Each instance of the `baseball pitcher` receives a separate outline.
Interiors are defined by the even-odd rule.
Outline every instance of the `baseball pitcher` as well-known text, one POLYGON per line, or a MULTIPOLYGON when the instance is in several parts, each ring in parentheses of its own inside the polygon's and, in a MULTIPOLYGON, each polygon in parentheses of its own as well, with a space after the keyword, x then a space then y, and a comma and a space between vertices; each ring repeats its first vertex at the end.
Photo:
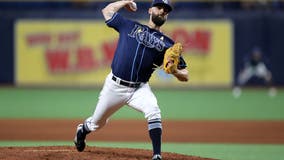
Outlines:
POLYGON ((108 27, 112 28, 119 33, 119 38, 118 43, 111 66, 111 71, 106 78, 104 85, 100 93, 98 101, 93 115, 86 119, 83 124, 78 125, 74 141, 76 147, 79 152, 83 151, 86 145, 85 139, 87 134, 93 131, 96 131, 104 126, 107 122, 111 115, 125 105, 127 105, 143 113, 148 123, 148 127, 149 135, 151 139, 153 148, 153 160, 161 160, 161 140, 162 130, 161 115, 157 100, 150 87, 148 82, 153 72, 158 66, 164 69, 166 73, 174 75, 180 81, 188 81, 188 73, 186 63, 181 55, 182 51, 182 45, 173 41, 172 39, 165 35, 160 30, 161 26, 166 22, 168 15, 172 10, 172 6, 168 0, 154 0, 148 11, 149 16, 149 20, 146 25, 123 17, 118 11, 123 8, 133 12, 137 10, 136 3, 132 0, 122 0, 108 4, 102 11, 105 22, 108 27))

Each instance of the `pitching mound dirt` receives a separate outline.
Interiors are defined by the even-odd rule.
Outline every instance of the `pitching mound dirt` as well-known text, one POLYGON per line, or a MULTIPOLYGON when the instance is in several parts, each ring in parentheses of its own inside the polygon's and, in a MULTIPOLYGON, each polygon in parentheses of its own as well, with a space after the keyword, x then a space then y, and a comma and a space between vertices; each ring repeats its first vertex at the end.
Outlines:
MULTIPOLYGON (((0 147, 0 160, 60 160, 101 160, 151 160, 151 151, 147 150, 136 149, 114 148, 108 148, 92 147, 88 146, 84 152, 77 152, 75 148, 70 146, 50 146, 46 147, 0 147)), ((189 156, 179 154, 171 153, 163 153, 163 159, 166 160, 214 160, 212 159, 199 157, 189 156)))

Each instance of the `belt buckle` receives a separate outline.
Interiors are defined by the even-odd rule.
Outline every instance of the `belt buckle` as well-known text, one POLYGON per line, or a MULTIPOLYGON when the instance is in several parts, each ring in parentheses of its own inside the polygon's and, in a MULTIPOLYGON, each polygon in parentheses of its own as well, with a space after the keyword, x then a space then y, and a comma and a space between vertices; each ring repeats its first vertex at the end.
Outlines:
POLYGON ((136 88, 135 85, 135 84, 128 83, 128 87, 135 88, 136 88))
POLYGON ((132 84, 130 85, 134 88, 138 88, 140 85, 140 83, 134 83, 136 84, 132 84))
POLYGON ((115 77, 117 79, 115 80, 117 84, 120 84, 121 80, 119 78, 115 77))

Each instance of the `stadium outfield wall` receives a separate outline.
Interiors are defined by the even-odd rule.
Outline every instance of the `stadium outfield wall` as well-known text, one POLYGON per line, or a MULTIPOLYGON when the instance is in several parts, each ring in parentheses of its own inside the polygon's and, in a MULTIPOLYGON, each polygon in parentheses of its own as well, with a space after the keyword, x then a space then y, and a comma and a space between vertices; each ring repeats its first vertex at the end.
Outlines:
MULTIPOLYGON (((236 75, 243 65, 243 60, 255 46, 260 47, 263 51, 265 56, 268 60, 268 66, 272 71, 274 78, 274 83, 278 86, 284 86, 284 72, 282 72, 284 65, 283 61, 284 57, 282 53, 284 49, 283 40, 284 30, 284 12, 278 11, 252 11, 230 10, 220 10, 196 9, 192 10, 183 5, 176 4, 174 13, 170 14, 169 19, 176 22, 170 25, 176 26, 176 24, 185 22, 190 27, 190 23, 198 21, 198 24, 203 21, 212 22, 212 27, 206 30, 214 30, 214 22, 226 21, 231 23, 231 31, 232 45, 230 47, 232 54, 230 73, 231 78, 219 82, 226 83, 225 86, 235 83, 236 75)), ((99 2, 90 7, 76 7, 68 5, 57 6, 47 5, 28 5, 19 7, 15 7, 15 5, 1 4, 0 19, 0 74, 0 84, 9 84, 16 85, 16 66, 17 66, 15 58, 18 47, 16 34, 17 22, 22 21, 33 21, 44 20, 48 21, 52 20, 61 21, 72 21, 76 22, 81 21, 99 21, 103 22, 102 16, 99 10, 107 3, 103 2, 99 2)), ((147 11, 148 4, 142 2, 138 2, 138 7, 140 6, 138 12, 134 14, 122 10, 121 13, 130 18, 142 20, 147 20, 148 16, 147 11)), ((215 48, 225 48, 229 45, 221 40, 215 48)), ((202 54, 207 53, 203 48, 197 51, 194 47, 194 51, 202 54)), ((218 30, 211 33, 219 35, 228 33, 219 32, 218 30)), ((217 57, 220 63, 223 63, 222 55, 221 57, 217 57)), ((24 66, 29 64, 22 63, 24 66)), ((218 63, 218 61, 216 62, 212 61, 212 63, 218 63)), ((194 60, 194 62, 202 63, 194 60)), ((195 73, 199 73, 198 69, 195 73)), ((215 84, 219 86, 223 84, 215 84)))

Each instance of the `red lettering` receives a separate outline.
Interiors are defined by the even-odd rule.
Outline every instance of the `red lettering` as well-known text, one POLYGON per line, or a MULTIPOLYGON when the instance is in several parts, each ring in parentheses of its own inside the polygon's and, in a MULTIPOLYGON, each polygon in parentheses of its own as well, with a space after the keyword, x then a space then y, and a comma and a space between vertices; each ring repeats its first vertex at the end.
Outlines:
POLYGON ((47 49, 46 52, 46 57, 48 69, 52 72, 62 72, 66 71, 69 67, 69 52, 67 50, 53 49, 55 50, 49 49, 47 49))
POLYGON ((104 64, 110 64, 113 58, 114 54, 117 44, 117 40, 110 42, 104 42, 102 45, 102 50, 104 54, 104 60, 103 58, 104 64))
POLYGON ((196 49, 198 49, 204 53, 208 53, 209 49, 210 35, 211 35, 210 32, 201 30, 196 30, 195 33, 195 45, 196 49))
POLYGON ((79 49, 78 47, 77 54, 77 61, 76 68, 80 70, 87 70, 92 69, 98 66, 98 63, 95 58, 94 60, 93 53, 93 52, 92 48, 88 47, 80 47, 79 49))
POLYGON ((196 30, 192 32, 187 32, 189 31, 184 28, 177 28, 172 32, 172 36, 175 41, 183 43, 184 51, 190 51, 194 50, 198 52, 198 53, 205 54, 209 53, 211 41, 211 32, 207 30, 196 29, 196 30))
POLYGON ((49 44, 51 41, 51 35, 47 33, 36 33, 38 34, 28 35, 26 39, 27 39, 27 40, 28 45, 35 45, 42 44, 40 45, 45 44, 49 44))
POLYGON ((60 33, 57 38, 58 38, 58 42, 61 43, 75 42, 76 41, 80 38, 80 32, 71 32, 67 33, 60 33))
POLYGON ((177 42, 179 42, 183 44, 183 48, 184 50, 185 51, 189 50, 193 40, 192 39, 192 38, 188 32, 185 28, 178 28, 174 30, 172 34, 172 38, 177 42))

